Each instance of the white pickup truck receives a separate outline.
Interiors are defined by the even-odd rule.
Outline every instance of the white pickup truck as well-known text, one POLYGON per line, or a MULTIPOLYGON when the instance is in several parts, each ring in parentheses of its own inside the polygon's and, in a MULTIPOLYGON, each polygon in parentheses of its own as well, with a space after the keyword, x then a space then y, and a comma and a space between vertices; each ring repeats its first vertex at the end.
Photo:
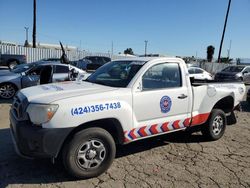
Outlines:
POLYGON ((66 169, 72 175, 78 178, 88 178, 97 176, 107 170, 115 157, 117 144, 126 144, 137 140, 181 130, 197 128, 210 140, 218 140, 224 133, 227 123, 235 123, 234 111, 242 99, 246 89, 244 83, 191 83, 185 63, 182 59, 176 58, 133 58, 135 59, 116 60, 102 66, 85 81, 66 82, 43 85, 22 89, 15 98, 10 113, 10 124, 13 140, 16 150, 20 155, 32 158, 44 157, 54 159, 61 155, 66 169))

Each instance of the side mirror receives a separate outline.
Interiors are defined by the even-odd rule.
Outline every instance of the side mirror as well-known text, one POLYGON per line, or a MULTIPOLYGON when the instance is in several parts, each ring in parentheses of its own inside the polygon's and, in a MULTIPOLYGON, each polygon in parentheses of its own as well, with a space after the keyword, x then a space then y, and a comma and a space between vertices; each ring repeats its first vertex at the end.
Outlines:
POLYGON ((248 73, 248 71, 243 71, 242 73, 243 75, 248 73))
POLYGON ((25 72, 21 72, 21 76, 25 76, 27 74, 25 72))
POLYGON ((195 81, 195 78, 193 76, 189 78, 191 79, 190 80, 190 81, 192 85, 195 81))

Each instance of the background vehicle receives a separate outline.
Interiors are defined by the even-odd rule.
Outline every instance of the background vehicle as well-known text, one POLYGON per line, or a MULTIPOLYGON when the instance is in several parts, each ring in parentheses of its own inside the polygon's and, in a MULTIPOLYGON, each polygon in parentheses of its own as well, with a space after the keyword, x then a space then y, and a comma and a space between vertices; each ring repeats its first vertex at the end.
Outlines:
POLYGON ((7 54, 0 54, 0 66, 7 66, 11 69, 15 66, 20 64, 27 63, 26 57, 25 55, 21 55, 7 54))
POLYGON ((250 83, 250 66, 246 66, 241 65, 237 66, 231 66, 227 67, 220 72, 216 73, 214 79, 218 81, 233 81, 237 80, 242 81, 245 83, 250 83))
POLYGON ((103 56, 87 56, 77 62, 76 63, 75 61, 73 65, 77 67, 87 71, 88 72, 93 72, 100 67, 106 63, 111 61, 111 58, 103 56))
POLYGON ((138 140, 166 133, 184 130, 201 130, 203 135, 209 140, 218 140, 223 136, 227 124, 234 124, 236 120, 233 112, 242 99, 245 93, 245 85, 241 83, 191 83, 187 68, 184 61, 178 58, 134 58, 109 62, 98 69, 85 81, 81 82, 55 83, 23 89, 16 96, 10 112, 11 132, 13 136, 13 141, 19 154, 33 158, 42 157, 55 159, 62 152, 63 164, 69 173, 78 178, 88 178, 100 175, 110 166, 115 156, 117 144, 124 144, 138 140))
POLYGON ((189 67, 188 70, 190 77, 194 77, 194 79, 207 80, 211 80, 213 79, 212 75, 208 72, 200 68, 196 67, 189 67))
POLYGON ((60 58, 46 58, 44 59, 38 60, 44 62, 45 61, 52 62, 56 62, 60 63, 61 62, 60 58))
POLYGON ((48 75, 52 77, 46 78, 48 83, 49 82, 58 82, 62 81, 69 80, 73 70, 74 70, 75 75, 72 77, 76 77, 78 73, 84 73, 84 71, 75 67, 71 65, 63 64, 55 62, 51 62, 45 61, 46 62, 38 61, 40 62, 36 62, 27 64, 17 65, 14 69, 10 70, 0 70, 0 97, 3 98, 8 99, 14 97, 15 94, 19 89, 32 86, 39 84, 41 71, 46 67, 51 67, 51 74, 48 75))
POLYGON ((69 63, 83 70, 87 70, 86 69, 87 64, 91 63, 91 61, 87 59, 83 58, 84 59, 81 59, 77 61, 72 61, 69 63))

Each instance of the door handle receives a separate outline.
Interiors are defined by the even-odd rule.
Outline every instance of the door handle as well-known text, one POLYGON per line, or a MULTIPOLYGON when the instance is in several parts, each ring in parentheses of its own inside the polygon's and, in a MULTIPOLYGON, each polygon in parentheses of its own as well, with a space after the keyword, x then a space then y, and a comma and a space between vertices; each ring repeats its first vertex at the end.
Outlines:
POLYGON ((180 94, 182 95, 178 96, 179 99, 184 99, 188 97, 188 96, 184 94, 180 94))

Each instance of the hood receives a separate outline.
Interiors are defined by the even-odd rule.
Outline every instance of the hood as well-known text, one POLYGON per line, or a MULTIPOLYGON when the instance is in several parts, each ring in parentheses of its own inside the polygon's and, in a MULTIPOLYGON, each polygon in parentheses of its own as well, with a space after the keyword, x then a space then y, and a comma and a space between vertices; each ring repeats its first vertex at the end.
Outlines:
POLYGON ((16 73, 12 72, 7 69, 8 70, 0 70, 0 76, 9 76, 18 75, 16 73))
POLYGON ((114 90, 117 90, 117 88, 110 87, 92 83, 86 82, 75 82, 69 81, 67 82, 56 83, 50 84, 40 85, 27 88, 21 90, 21 93, 25 95, 27 98, 29 102, 38 103, 49 103, 66 98, 68 98, 81 95, 83 96, 85 95, 89 95, 98 93, 102 93, 114 90))

